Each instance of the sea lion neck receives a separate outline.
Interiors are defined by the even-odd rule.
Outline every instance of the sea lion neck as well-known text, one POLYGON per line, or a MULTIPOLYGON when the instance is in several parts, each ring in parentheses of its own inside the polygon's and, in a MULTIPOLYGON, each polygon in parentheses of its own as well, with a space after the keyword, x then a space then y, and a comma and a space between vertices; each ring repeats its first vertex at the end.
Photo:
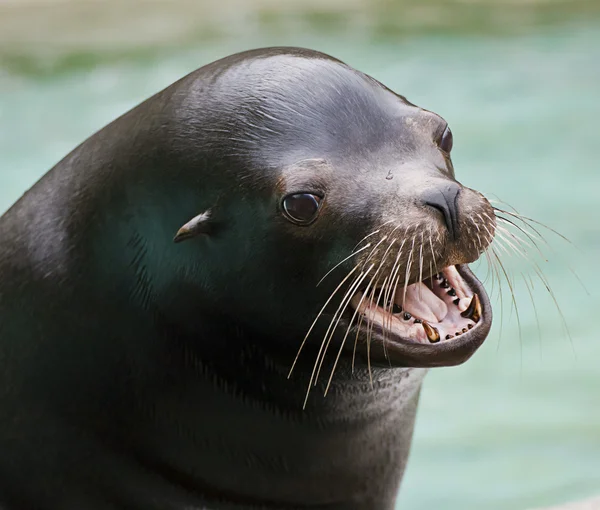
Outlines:
POLYGON ((177 357, 172 359, 179 370, 188 371, 191 377, 203 377, 204 372, 209 372, 225 386, 244 400, 258 403, 269 401, 269 407, 277 407, 279 413, 294 415, 303 420, 329 420, 333 423, 343 421, 347 423, 368 421, 376 415, 388 412, 398 397, 398 387, 406 387, 406 382, 422 376, 424 371, 419 369, 376 367, 369 369, 361 363, 353 367, 350 358, 339 361, 328 394, 324 396, 332 363, 322 365, 322 373, 318 379, 313 377, 311 392, 315 398, 305 399, 315 366, 314 360, 318 346, 308 346, 305 355, 296 359, 297 347, 302 339, 295 340, 267 337, 250 332, 240 325, 227 323, 220 319, 214 322, 207 319, 202 330, 187 334, 177 327, 164 324, 162 336, 166 336, 177 357))
POLYGON ((270 501, 270 508, 286 509, 309 504, 317 508, 355 509, 392 508, 398 481, 404 468, 402 449, 409 445, 419 388, 424 370, 399 370, 387 379, 375 376, 374 386, 361 374, 352 383, 341 374, 326 398, 312 398, 303 411, 302 403, 309 378, 302 364, 297 376, 287 379, 285 358, 264 349, 264 344, 254 343, 240 331, 236 341, 212 336, 210 342, 188 338, 172 329, 165 329, 164 353, 147 384, 137 395, 135 404, 121 425, 119 442, 129 445, 148 469, 192 491, 207 487, 228 497, 230 502, 270 501), (236 465, 236 477, 226 476, 232 462, 236 465), (363 474, 377 471, 378 476, 367 481, 363 474), (243 433, 238 429, 241 419, 247 424, 243 433), (324 484, 324 479, 336 479, 340 483, 324 484), (369 439, 374 433, 378 439, 375 443, 369 439))

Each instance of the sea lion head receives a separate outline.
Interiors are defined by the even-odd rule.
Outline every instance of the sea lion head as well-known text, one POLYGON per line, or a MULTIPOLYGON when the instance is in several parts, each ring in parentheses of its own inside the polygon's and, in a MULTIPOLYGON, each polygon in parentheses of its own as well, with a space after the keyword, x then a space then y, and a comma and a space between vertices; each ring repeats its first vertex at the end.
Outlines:
POLYGON ((276 48, 236 54, 200 69, 166 92, 169 120, 161 124, 162 133, 168 133, 169 146, 157 148, 173 168, 165 191, 172 190, 168 226, 178 242, 170 245, 155 272, 159 306, 164 314, 191 327, 209 321, 224 321, 289 351, 292 360, 299 348, 314 349, 321 356, 352 358, 383 366, 426 367, 456 365, 468 359, 485 340, 491 325, 491 308, 484 288, 467 267, 487 249, 495 234, 495 215, 484 195, 459 183, 451 160, 452 133, 445 119, 413 104, 370 77, 324 54, 292 48, 276 48))

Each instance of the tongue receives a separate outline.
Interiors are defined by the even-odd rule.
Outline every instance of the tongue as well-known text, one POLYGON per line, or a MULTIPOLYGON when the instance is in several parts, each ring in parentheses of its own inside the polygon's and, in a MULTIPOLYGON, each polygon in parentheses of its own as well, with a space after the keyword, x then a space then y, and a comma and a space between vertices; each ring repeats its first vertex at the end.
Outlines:
POLYGON ((409 286, 406 290, 406 295, 404 296, 403 289, 399 289, 395 300, 404 310, 417 318, 431 322, 440 322, 447 314, 448 310, 446 304, 440 299, 424 284, 421 282, 409 286))

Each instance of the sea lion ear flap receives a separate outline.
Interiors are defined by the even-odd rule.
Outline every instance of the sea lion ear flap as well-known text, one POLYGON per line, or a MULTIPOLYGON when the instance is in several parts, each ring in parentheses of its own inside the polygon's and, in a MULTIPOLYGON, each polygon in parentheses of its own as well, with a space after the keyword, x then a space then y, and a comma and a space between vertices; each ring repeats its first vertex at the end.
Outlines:
POLYGON ((181 227, 177 232, 173 240, 175 244, 202 234, 208 234, 210 229, 210 218, 211 214, 210 209, 193 218, 181 227))

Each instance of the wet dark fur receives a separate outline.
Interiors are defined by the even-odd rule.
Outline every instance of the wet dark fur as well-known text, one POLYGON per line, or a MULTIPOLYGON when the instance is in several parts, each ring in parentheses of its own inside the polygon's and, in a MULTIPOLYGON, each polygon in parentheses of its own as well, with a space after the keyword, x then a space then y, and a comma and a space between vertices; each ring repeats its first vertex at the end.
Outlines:
MULTIPOLYGON (((233 508, 392 510, 408 454, 423 370, 406 367, 455 364, 468 358, 483 339, 466 352, 440 355, 430 363, 421 352, 367 369, 362 342, 353 374, 348 355, 340 363, 327 398, 321 398, 326 379, 319 380, 305 411, 302 407, 317 348, 339 300, 326 311, 289 380, 287 374, 301 342, 320 308, 357 259, 349 261, 317 287, 320 277, 351 252, 358 241, 390 217, 407 226, 419 222, 439 232, 441 219, 418 203, 420 190, 455 180, 450 160, 438 151, 432 139, 444 120, 412 105, 371 78, 321 53, 287 48, 251 51, 209 64, 162 91, 91 137, 51 170, 0 219, 0 507, 4 509, 136 509, 233 508), (279 204, 284 193, 317 189, 327 196, 319 218, 311 227, 297 227, 283 217, 279 204), (211 233, 176 245, 171 239, 179 227, 206 209, 211 211, 211 233), (411 128, 403 121, 415 118, 411 128)), ((481 252, 466 245, 467 229, 453 251, 443 239, 437 246, 446 263, 467 262, 481 252)), ((464 207, 488 207, 475 191, 464 207)))

